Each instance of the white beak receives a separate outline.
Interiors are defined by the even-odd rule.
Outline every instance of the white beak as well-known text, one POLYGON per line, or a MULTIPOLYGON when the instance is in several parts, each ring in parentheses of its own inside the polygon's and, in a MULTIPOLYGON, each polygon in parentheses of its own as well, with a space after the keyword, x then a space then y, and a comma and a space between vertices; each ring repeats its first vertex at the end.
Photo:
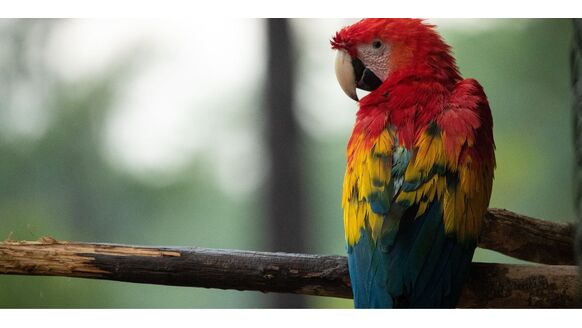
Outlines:
POLYGON ((354 67, 353 69, 351 56, 344 50, 338 50, 335 63, 335 69, 336 77, 342 89, 348 96, 358 102, 358 97, 356 91, 356 85, 354 67))

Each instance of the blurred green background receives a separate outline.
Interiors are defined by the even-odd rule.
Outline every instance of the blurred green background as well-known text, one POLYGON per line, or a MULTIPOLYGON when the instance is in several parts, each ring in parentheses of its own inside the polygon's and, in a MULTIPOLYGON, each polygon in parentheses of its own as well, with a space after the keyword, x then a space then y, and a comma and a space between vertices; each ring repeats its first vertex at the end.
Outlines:
MULTIPOLYGON (((171 245, 258 250, 271 250, 264 196, 269 169, 264 132, 263 89, 268 80, 267 63, 266 21, 260 19, 176 21, 156 20, 0 20, 0 239, 35 240, 46 234, 60 240, 93 241, 148 245, 171 245)), ((573 221, 572 152, 569 77, 570 20, 538 19, 432 20, 453 49, 463 76, 477 78, 485 88, 494 115, 497 167, 491 206, 556 221, 573 221)), ((304 249, 309 253, 344 254, 343 229, 340 203, 345 147, 355 115, 355 105, 338 87, 333 70, 334 52, 329 49, 329 39, 336 30, 355 21, 351 19, 298 19, 289 21, 295 67, 295 115, 299 128, 299 149, 306 216, 304 249)), ((52 277, 0 276, 0 308, 259 308, 276 306, 272 294, 158 286, 52 277)), ((351 300, 305 297, 302 306, 317 308, 351 307, 351 300)), ((475 261, 514 263, 512 259, 493 252, 477 250, 475 261)))

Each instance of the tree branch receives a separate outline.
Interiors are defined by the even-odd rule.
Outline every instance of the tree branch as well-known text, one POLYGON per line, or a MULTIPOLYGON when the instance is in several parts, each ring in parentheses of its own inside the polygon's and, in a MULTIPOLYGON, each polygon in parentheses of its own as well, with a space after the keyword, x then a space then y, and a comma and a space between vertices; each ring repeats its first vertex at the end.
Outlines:
MULTIPOLYGON (((330 256, 174 247, 152 247, 91 243, 62 242, 46 237, 37 242, 25 242, 7 241, 0 244, 0 274, 39 275, 77 277, 154 284, 301 294, 348 298, 352 297, 346 259, 341 256, 330 256)), ((563 265, 541 266, 474 263, 460 303, 459 307, 542 308, 567 308, 576 307, 577 277, 576 267, 563 265)), ((554 264, 574 264, 573 249, 573 225, 549 222, 523 216, 506 210, 490 209, 487 215, 479 246, 490 249, 525 260, 554 264)))
POLYGON ((547 221, 529 217, 502 209, 489 209, 485 218, 485 222, 478 246, 482 248, 493 250, 512 257, 532 262, 556 265, 575 265, 574 246, 575 227, 573 223, 563 223, 547 221))
MULTIPOLYGON (((352 297, 346 258, 341 256, 330 256, 226 250, 218 250, 198 248, 162 247, 144 247, 123 245, 61 242, 46 238, 38 242, 5 242, 0 244, 0 274, 40 275, 88 278, 154 284, 301 294, 347 298, 352 297)), ((575 308, 576 284, 576 268, 572 266, 539 266, 474 263, 459 307, 546 308, 575 308)))

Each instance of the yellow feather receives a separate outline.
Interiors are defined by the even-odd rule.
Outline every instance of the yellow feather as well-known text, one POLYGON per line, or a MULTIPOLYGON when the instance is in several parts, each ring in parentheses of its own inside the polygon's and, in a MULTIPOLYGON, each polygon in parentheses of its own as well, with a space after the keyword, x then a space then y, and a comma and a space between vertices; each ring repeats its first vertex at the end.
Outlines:
POLYGON ((349 245, 354 245, 359 240, 361 229, 367 226, 371 229, 372 235, 375 239, 379 235, 384 217, 373 212, 367 198, 373 192, 383 192, 391 177, 391 156, 393 144, 391 134, 385 129, 371 145, 366 146, 364 134, 356 135, 347 152, 348 156, 348 163, 344 180, 342 203, 344 210, 344 223, 346 239, 349 245))
MULTIPOLYGON (((425 181, 417 189, 409 192, 401 191, 395 201, 418 205, 416 217, 424 215, 431 200, 441 200, 443 205, 443 217, 446 234, 455 234, 460 241, 469 238, 477 238, 482 225, 483 217, 488 205, 494 166, 493 162, 476 166, 470 156, 465 157, 460 164, 458 161, 463 144, 472 147, 475 141, 456 136, 453 147, 446 152, 444 146, 446 140, 451 137, 445 133, 436 135, 425 132, 420 136, 415 144, 415 153, 411 158, 409 164, 404 173, 404 180, 411 183, 425 181), (447 183, 447 177, 438 173, 424 181, 434 167, 439 167, 458 176, 458 184, 447 183)), ((349 245, 354 245, 359 240, 361 229, 367 227, 371 229, 373 238, 378 238, 384 217, 373 212, 367 198, 373 192, 383 192, 391 177, 392 155, 394 136, 385 129, 371 146, 366 144, 364 134, 355 136, 347 152, 348 160, 344 182, 342 201, 346 239, 349 245)))

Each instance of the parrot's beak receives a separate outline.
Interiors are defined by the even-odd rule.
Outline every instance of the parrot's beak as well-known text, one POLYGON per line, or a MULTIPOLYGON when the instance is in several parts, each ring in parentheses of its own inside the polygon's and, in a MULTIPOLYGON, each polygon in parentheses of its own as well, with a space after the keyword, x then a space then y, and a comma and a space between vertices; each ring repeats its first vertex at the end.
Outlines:
POLYGON ((335 69, 336 77, 343 91, 351 98, 356 101, 359 101, 356 91, 356 79, 351 57, 346 51, 342 50, 338 50, 335 63, 335 69))
POLYGON ((356 92, 356 88, 368 91, 374 91, 382 84, 381 80, 357 58, 352 58, 345 50, 339 50, 336 57, 335 68, 336 76, 341 88, 348 96, 356 101, 359 100, 356 92))

